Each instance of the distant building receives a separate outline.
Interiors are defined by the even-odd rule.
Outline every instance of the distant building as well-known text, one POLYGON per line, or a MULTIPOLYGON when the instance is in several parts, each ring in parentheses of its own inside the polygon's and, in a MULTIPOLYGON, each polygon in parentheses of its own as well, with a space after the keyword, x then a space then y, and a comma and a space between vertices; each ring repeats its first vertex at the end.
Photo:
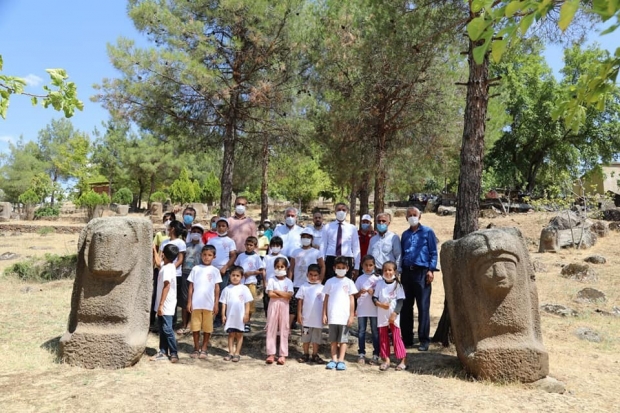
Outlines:
MULTIPOLYGON (((611 197, 615 206, 620 206, 620 162, 613 162, 608 165, 600 165, 583 175, 580 180, 574 182, 573 189, 574 193, 578 196, 587 196, 591 197, 597 195, 606 195, 611 197)), ((602 203, 606 204, 609 202, 605 201, 602 203)))

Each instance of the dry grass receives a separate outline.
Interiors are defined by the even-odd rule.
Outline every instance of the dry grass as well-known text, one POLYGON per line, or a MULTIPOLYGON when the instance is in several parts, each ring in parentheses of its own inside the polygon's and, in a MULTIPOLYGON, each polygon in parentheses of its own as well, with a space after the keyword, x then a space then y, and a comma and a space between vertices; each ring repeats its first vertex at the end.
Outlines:
MULTIPOLYGON (((180 340, 181 362, 177 365, 147 362, 146 358, 132 368, 117 371, 89 370, 70 367, 56 362, 55 353, 58 338, 64 331, 69 311, 72 282, 65 280, 42 284, 29 284, 5 277, 0 277, 0 316, 3 321, 0 331, 0 407, 0 411, 125 411, 138 412, 179 411, 353 411, 419 411, 512 412, 617 411, 620 401, 617 391, 618 372, 620 368, 620 319, 598 315, 596 309, 608 310, 620 304, 620 282, 616 274, 620 258, 620 234, 613 233, 588 251, 567 250, 557 254, 537 254, 535 244, 530 244, 531 258, 546 264, 547 272, 537 274, 540 303, 563 304, 580 312, 578 317, 569 319, 541 313, 544 342, 550 354, 551 375, 564 382, 568 390, 565 395, 550 394, 519 384, 500 385, 472 380, 464 374, 452 350, 433 345, 427 354, 409 350, 408 360, 411 370, 407 372, 379 372, 376 367, 360 367, 354 363, 357 348, 354 344, 349 350, 350 361, 347 372, 326 371, 319 366, 300 365, 292 359, 284 366, 266 366, 263 362, 263 341, 259 333, 250 339, 242 360, 238 365, 220 360, 225 348, 223 335, 214 337, 208 361, 191 360, 184 352, 191 348, 189 336, 180 340), (592 252, 604 255, 609 263, 596 266, 600 281, 587 285, 560 277, 560 264, 580 261, 592 252), (583 304, 574 301, 577 291, 587 286, 602 290, 607 296, 607 303, 583 304), (603 339, 600 343, 581 341, 573 332, 583 325, 598 332, 603 339)), ((25 235, 0 237, 0 254, 9 250, 23 256, 31 255, 75 253, 77 235, 25 235), (51 250, 29 250, 30 246, 49 246, 51 250)), ((537 240, 541 229, 549 217, 542 214, 514 215, 493 220, 497 226, 518 226, 528 239, 537 240)), ((454 218, 423 215, 423 222, 433 227, 441 241, 451 238, 454 218)), ((441 276, 434 283, 431 313, 433 329, 441 315, 443 299, 441 276)), ((395 219, 392 229, 400 233, 407 226, 403 217, 395 219)), ((296 334, 291 341, 291 356, 297 356, 299 349, 296 334)), ((154 351, 158 337, 149 334, 148 352, 154 351)), ((490 221, 482 220, 481 228, 490 221)))

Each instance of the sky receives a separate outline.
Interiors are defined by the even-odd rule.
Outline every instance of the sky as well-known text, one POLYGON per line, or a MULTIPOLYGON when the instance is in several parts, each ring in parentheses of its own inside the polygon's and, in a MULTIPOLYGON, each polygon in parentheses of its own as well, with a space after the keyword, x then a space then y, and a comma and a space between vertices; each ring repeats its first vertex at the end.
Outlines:
MULTIPOLYGON (((92 86, 107 78, 119 77, 119 73, 112 67, 107 55, 106 44, 114 44, 120 36, 136 40, 138 45, 148 45, 144 36, 137 32, 127 14, 127 0, 0 0, 0 53, 4 60, 3 74, 18 76, 27 79, 29 84, 25 91, 32 93, 43 93, 42 86, 50 81, 45 68, 64 68, 78 87, 78 96, 84 103, 84 111, 79 111, 70 119, 76 129, 90 133, 97 127, 101 130, 101 122, 108 120, 108 114, 99 104, 90 101, 90 97, 96 93, 92 86)), ((16 142, 21 135, 27 140, 34 140, 42 129, 54 119, 62 118, 63 114, 50 109, 32 106, 28 97, 12 96, 6 120, 0 119, 0 152, 7 152, 9 142, 16 142)), ((601 37, 594 32, 589 40, 598 42, 604 47, 612 51, 620 45, 620 29, 614 33, 601 37)), ((557 74, 562 65, 562 46, 548 46, 545 54, 547 61, 557 74)))

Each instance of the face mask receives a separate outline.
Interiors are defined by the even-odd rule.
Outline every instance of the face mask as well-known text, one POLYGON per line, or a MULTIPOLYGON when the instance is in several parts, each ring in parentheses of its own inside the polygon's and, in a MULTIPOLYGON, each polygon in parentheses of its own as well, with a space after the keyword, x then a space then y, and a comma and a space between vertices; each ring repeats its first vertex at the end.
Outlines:
POLYGON ((395 277, 393 275, 391 278, 387 278, 384 274, 383 278, 386 282, 391 283, 393 280, 394 282, 395 277))
POLYGON ((264 231, 258 231, 258 235, 260 236, 264 235, 264 231))
POLYGON ((168 230, 169 227, 171 222, 172 221, 168 220, 164 222, 165 229, 168 230))
POLYGON ((344 221, 345 217, 346 219, 347 212, 345 211, 337 211, 336 214, 336 219, 339 221, 344 221))
POLYGON ((388 226, 387 224, 377 224, 377 230, 381 233, 387 232, 388 226))
POLYGON ((308 238, 301 238, 301 245, 304 246, 310 246, 312 242, 312 239, 308 238))
POLYGON ((235 211, 237 215, 244 215, 246 210, 246 207, 243 205, 238 205, 235 207, 235 211))
POLYGON ((361 229, 365 231, 369 229, 370 228, 370 224, 364 223, 361 224, 361 229))
POLYGON ((286 276, 287 273, 286 270, 275 270, 274 274, 278 277, 282 277, 286 276))
POLYGON ((271 252, 275 254, 276 254, 280 253, 281 249, 281 247, 271 247, 271 252))
POLYGON ((185 224, 187 225, 191 225, 193 223, 194 219, 194 217, 190 215, 184 215, 183 219, 185 224))
POLYGON ((211 228, 212 230, 216 230, 217 224, 216 226, 216 222, 212 222, 214 223, 211 223, 211 228))
POLYGON ((227 235, 228 231, 224 231, 226 232, 220 233, 218 231, 218 235, 222 237, 227 235))
POLYGON ((264 223, 265 228, 270 228, 270 224, 268 223, 264 223))
POLYGON ((419 218, 415 216, 410 216, 407 220, 411 227, 412 226, 417 226, 419 222, 419 218))
POLYGON ((344 277, 346 275, 347 271, 346 269, 336 269, 335 272, 338 277, 344 277))
POLYGON ((191 233, 190 236, 191 240, 195 242, 199 241, 201 239, 202 235, 199 233, 191 233))
POLYGON ((296 223, 296 218, 294 217, 286 217, 285 221, 287 226, 289 226, 290 227, 295 225, 296 223))

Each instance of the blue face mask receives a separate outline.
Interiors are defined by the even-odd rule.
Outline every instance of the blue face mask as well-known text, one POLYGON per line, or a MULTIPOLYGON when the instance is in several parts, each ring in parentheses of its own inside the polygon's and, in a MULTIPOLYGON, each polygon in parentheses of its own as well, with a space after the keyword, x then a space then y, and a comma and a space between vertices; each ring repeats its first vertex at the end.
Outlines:
POLYGON ((211 223, 211 228, 212 230, 216 230, 216 222, 212 222, 214 223, 211 223))
POLYGON ((370 228, 370 224, 364 223, 361 224, 361 229, 364 230, 368 230, 370 228))
POLYGON ((388 227, 388 225, 386 224, 377 224, 376 226, 378 231, 381 233, 383 233, 387 231, 388 227))
POLYGON ((194 217, 190 215, 185 215, 183 216, 184 224, 189 225, 191 225, 193 222, 194 221, 194 217))

